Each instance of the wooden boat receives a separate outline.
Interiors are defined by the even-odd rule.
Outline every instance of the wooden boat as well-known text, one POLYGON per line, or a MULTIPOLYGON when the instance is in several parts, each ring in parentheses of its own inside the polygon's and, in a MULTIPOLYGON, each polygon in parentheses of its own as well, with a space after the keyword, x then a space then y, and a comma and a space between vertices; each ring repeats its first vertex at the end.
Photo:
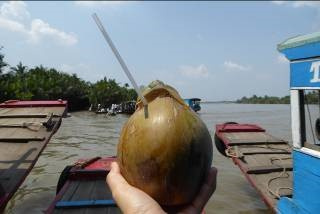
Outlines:
POLYGON ((70 166, 67 166, 62 172, 57 185, 57 195, 52 203, 46 211, 46 213, 99 213, 121 213, 115 202, 114 202, 109 188, 106 183, 106 176, 110 169, 110 165, 112 161, 115 161, 115 157, 104 158, 97 157, 87 160, 80 160, 76 163, 70 166))
POLYGON ((53 134, 57 131, 60 126, 62 118, 67 112, 67 102, 62 100, 52 101, 23 101, 11 100, 0 104, 0 212, 3 211, 7 203, 32 169, 41 153, 46 146, 53 134))
MULTIPOLYGON (((320 187, 320 128, 319 124, 320 112, 314 119, 310 113, 308 100, 305 94, 311 90, 317 93, 320 98, 320 75, 319 77, 320 67, 320 32, 310 34, 291 38, 278 45, 278 50, 285 55, 290 62, 290 89, 291 111, 293 151, 293 190, 293 194, 292 198, 284 197, 280 199, 277 207, 280 213, 303 213, 319 213, 320 207, 319 197, 320 187), (307 128, 307 123, 310 128, 307 128)), ((317 106, 320 108, 320 99, 318 100, 317 106)))
POLYGON ((270 207, 273 211, 277 212, 277 202, 281 196, 292 197, 292 168, 291 147, 287 142, 272 136, 266 132, 263 128, 253 124, 239 124, 231 122, 232 123, 219 124, 216 126, 215 141, 216 146, 219 152, 225 156, 230 157, 233 161, 240 169, 252 186, 258 191, 266 205, 270 207))
POLYGON ((190 108, 196 112, 201 110, 200 101, 202 100, 198 98, 191 98, 189 99, 184 99, 185 103, 189 105, 190 108))
POLYGON ((126 101, 128 102, 123 102, 120 104, 119 105, 119 109, 118 113, 123 114, 130 114, 130 115, 134 113, 136 108, 136 102, 134 101, 126 101))

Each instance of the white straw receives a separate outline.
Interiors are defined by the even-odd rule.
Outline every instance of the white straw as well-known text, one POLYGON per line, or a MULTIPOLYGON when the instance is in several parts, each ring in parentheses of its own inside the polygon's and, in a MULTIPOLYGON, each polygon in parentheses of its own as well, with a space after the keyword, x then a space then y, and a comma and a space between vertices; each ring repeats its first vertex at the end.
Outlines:
POLYGON ((95 12, 92 16, 97 25, 111 49, 115 55, 125 73, 129 79, 137 93, 140 98, 145 106, 147 105, 147 101, 142 94, 135 81, 129 70, 119 53, 112 41, 105 29, 101 22, 96 13, 95 12))

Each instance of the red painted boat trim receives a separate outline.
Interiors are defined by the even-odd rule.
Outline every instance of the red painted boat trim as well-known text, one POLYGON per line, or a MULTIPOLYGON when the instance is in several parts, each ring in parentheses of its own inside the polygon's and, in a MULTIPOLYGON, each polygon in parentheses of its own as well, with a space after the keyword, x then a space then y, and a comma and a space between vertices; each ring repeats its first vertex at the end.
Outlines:
MULTIPOLYGON (((254 124, 220 124, 216 125, 216 133, 217 137, 221 139, 221 141, 225 144, 226 148, 229 148, 229 140, 223 136, 223 133, 228 132, 265 132, 265 130, 259 126, 258 126, 254 124)), ((276 208, 274 207, 268 197, 266 197, 262 191, 258 188, 256 183, 249 174, 246 173, 247 169, 238 158, 232 157, 233 162, 238 166, 249 182, 257 191, 264 202, 267 206, 271 208, 274 212, 276 212, 276 208)))
POLYGON ((223 132, 265 132, 265 129, 264 129, 257 125, 253 124, 219 124, 217 125, 216 126, 216 131, 223 132))
POLYGON ((67 101, 59 99, 60 100, 49 100, 33 101, 29 101, 11 100, 5 101, 5 102, 0 104, 0 108, 8 108, 27 107, 54 107, 63 106, 67 106, 67 101))

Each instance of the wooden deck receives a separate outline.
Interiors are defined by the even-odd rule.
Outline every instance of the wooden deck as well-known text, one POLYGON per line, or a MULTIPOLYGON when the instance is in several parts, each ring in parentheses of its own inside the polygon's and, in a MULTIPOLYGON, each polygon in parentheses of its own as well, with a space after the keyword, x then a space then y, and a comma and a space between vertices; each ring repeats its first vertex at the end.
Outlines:
POLYGON ((241 125, 229 124, 230 130, 228 130, 228 125, 217 125, 216 132, 217 140, 225 145, 227 156, 231 157, 234 163, 238 165, 240 169, 251 184, 259 193, 266 204, 276 213, 276 205, 279 197, 284 196, 292 197, 292 160, 291 156, 292 148, 287 142, 269 135, 262 129, 254 131, 255 130, 236 130, 237 126, 240 127, 241 125))
POLYGON ((6 107, 0 106, 0 212, 4 209, 5 205, 22 183, 35 164, 39 156, 49 141, 51 137, 58 129, 61 123, 61 119, 66 111, 66 106, 33 107, 6 107))

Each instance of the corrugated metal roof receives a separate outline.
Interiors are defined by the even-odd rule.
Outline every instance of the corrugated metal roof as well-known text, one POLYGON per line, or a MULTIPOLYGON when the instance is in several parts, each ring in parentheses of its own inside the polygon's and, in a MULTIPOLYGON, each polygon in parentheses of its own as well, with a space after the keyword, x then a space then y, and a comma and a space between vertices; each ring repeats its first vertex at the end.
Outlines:
POLYGON ((292 48, 305 45, 308 44, 318 42, 320 42, 320 32, 316 32, 314 33, 309 34, 305 35, 302 35, 290 38, 283 42, 279 44, 277 48, 278 48, 279 51, 290 48, 292 48))

